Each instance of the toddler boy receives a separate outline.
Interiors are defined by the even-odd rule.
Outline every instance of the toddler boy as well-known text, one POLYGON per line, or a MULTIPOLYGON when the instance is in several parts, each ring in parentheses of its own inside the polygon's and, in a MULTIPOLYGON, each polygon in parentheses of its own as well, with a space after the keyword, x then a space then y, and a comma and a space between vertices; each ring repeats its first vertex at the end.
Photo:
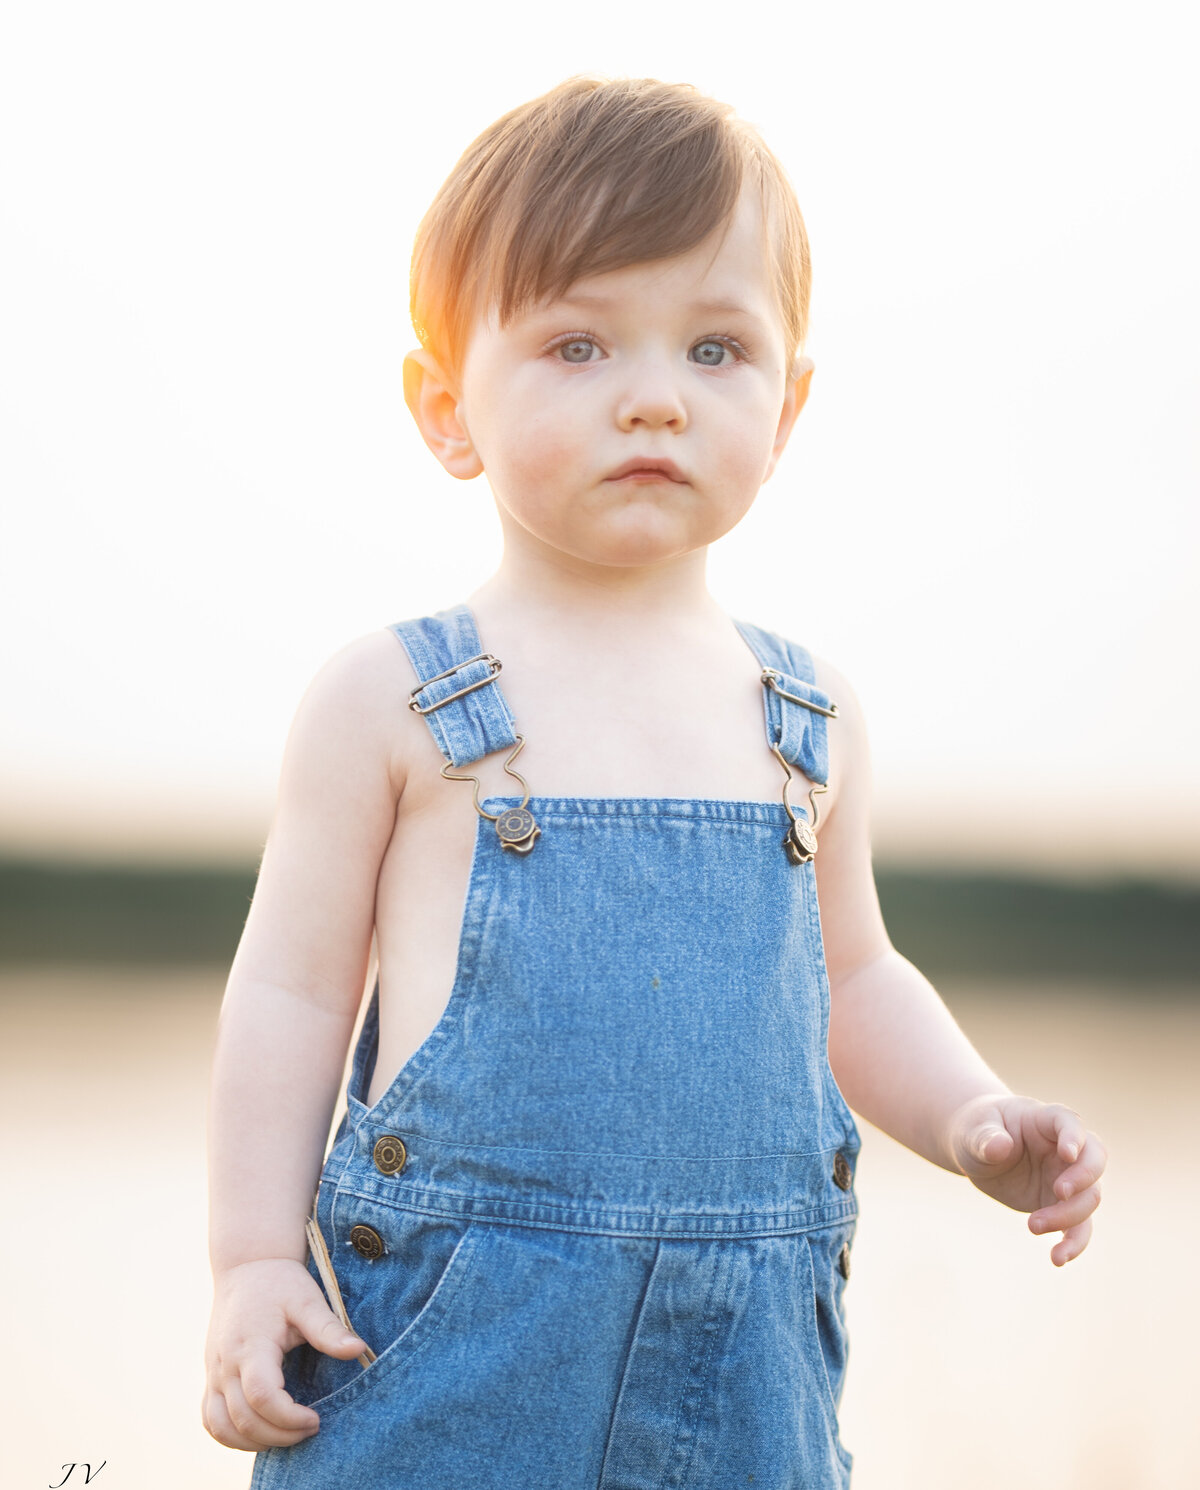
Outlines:
MULTIPOLYGON (((850 1109, 1059 1237, 1050 1255, 1061 1266, 1087 1246, 1106 1154, 1074 1111, 1011 1093, 971 1047, 927 980, 889 945, 872 883, 864 725, 846 680, 794 642, 726 616, 704 584, 707 547, 738 523, 779 461, 806 398, 813 368, 802 356, 811 272, 803 219, 780 167, 755 133, 695 90, 648 81, 575 79, 498 120, 460 159, 422 224, 413 258, 413 314, 421 345, 405 362, 405 398, 428 447, 453 477, 487 476, 504 530, 503 560, 468 603, 361 637, 324 665, 301 702, 284 756, 278 806, 221 1014, 211 1111, 213 1311, 203 1420, 218 1441, 259 1454, 255 1486, 583 1487, 845 1485, 851 1465, 837 1432, 858 1137, 850 1109), (375 936, 379 968, 333 1150, 324 1147, 375 936)), ((823 556, 764 554, 764 574, 796 580, 823 556)))

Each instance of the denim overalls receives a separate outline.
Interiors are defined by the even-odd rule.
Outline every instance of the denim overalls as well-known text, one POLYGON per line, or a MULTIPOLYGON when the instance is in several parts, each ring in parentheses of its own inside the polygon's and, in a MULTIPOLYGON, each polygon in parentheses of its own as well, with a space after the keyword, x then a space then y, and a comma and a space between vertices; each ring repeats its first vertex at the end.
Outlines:
MULTIPOLYGON (((378 1357, 366 1368, 300 1346, 284 1357, 286 1389, 321 1416, 315 1437, 256 1456, 255 1490, 702 1490, 827 1490, 848 1485, 851 1459, 839 1442, 836 1415, 846 1358, 842 1297, 856 1212, 852 1183, 859 1134, 827 1064, 828 995, 813 866, 784 851, 791 815, 781 801, 531 798, 525 807, 540 831, 531 836, 518 797, 485 799, 477 830, 453 991, 440 1021, 372 1108, 365 1104, 378 1046, 378 986, 355 1053, 346 1114, 321 1174, 316 1214, 352 1325, 378 1357)), ((515 727, 468 608, 393 626, 424 686, 413 695, 451 769, 515 744, 515 727)), ((818 784, 827 780, 826 697, 815 685, 808 652, 756 627, 737 623, 764 672, 767 743, 818 784)))

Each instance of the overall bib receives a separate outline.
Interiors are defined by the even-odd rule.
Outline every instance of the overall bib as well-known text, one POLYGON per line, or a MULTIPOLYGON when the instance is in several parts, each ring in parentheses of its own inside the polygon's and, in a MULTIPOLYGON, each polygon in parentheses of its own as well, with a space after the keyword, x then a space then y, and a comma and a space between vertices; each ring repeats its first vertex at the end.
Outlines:
MULTIPOLYGON (((297 1445, 258 1453, 252 1490, 804 1490, 845 1490, 852 1465, 836 1429, 846 1356, 842 1298, 857 1207, 851 1183, 860 1137, 827 1063, 828 992, 813 866, 783 850, 793 811, 773 802, 652 798, 538 798, 486 798, 477 828, 453 991, 439 1022, 373 1107, 366 1103, 378 1042, 378 984, 356 1049, 345 1114, 321 1175, 315 1210, 352 1326, 377 1355, 370 1365, 332 1359, 303 1344, 284 1358, 286 1389, 320 1414, 319 1433, 297 1445), (512 852, 513 812, 526 804, 541 833, 512 852)), ((518 739, 468 608, 393 626, 424 685, 413 694, 448 762, 458 769, 518 739)), ((758 628, 737 623, 764 671, 767 744, 816 783, 826 782, 828 697, 815 687, 808 652, 758 628)))

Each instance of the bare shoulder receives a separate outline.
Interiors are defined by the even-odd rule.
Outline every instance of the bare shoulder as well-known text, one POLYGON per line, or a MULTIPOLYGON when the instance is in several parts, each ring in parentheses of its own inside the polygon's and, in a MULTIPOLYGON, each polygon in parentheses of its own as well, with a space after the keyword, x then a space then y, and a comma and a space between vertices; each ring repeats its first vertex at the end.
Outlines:
POLYGON ((817 686, 829 696, 838 709, 838 717, 830 731, 832 748, 836 736, 852 737, 856 743, 865 743, 866 724, 862 708, 857 693, 844 673, 823 657, 813 656, 814 673, 817 686))
POLYGON ((312 677, 299 703, 289 739, 288 752, 312 755, 331 767, 335 761, 343 767, 352 758, 364 768, 385 770, 395 795, 402 793, 412 749, 421 745, 416 716, 406 707, 415 681, 406 652, 393 631, 382 627, 351 640, 327 658, 312 677))
POLYGON ((866 722, 858 696, 845 674, 825 659, 813 656, 815 681, 837 707, 837 718, 830 721, 828 732, 831 794, 830 815, 838 803, 854 800, 865 810, 870 792, 870 769, 866 722))
POLYGON ((236 964, 242 976, 287 988, 340 1013, 352 1012, 362 990, 370 948, 379 869, 395 827, 398 798, 403 789, 402 754, 395 743, 405 724, 407 691, 402 650, 394 636, 383 630, 354 639, 331 655, 315 672, 296 709, 283 754, 274 814, 236 964))

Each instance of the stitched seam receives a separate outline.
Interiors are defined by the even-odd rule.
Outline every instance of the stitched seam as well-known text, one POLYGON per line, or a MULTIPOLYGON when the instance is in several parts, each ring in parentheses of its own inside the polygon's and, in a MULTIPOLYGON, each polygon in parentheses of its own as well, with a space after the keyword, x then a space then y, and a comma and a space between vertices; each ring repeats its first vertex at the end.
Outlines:
POLYGON ((665 1458, 665 1472, 661 1484, 662 1490, 686 1486, 688 1470, 695 1457, 699 1436, 695 1425, 683 1443, 685 1409, 692 1411, 695 1418, 714 1348, 717 1331, 714 1302, 720 1283, 723 1287, 728 1274, 729 1264, 725 1255, 721 1253, 706 1300, 701 1328, 707 1339, 704 1344, 702 1364, 697 1368, 697 1355, 693 1355, 684 1389, 680 1396, 670 1450, 665 1458), (679 1467, 672 1471, 671 1462, 677 1459, 679 1467))
POLYGON ((621 1371, 620 1382, 614 1403, 605 1444, 597 1490, 603 1490, 613 1444, 613 1437, 620 1414, 620 1409, 632 1363, 645 1306, 662 1251, 662 1243, 660 1239, 656 1245, 653 1259, 636 1308, 628 1347, 621 1371))
POLYGON ((386 1207, 455 1220, 477 1220, 585 1235, 656 1237, 666 1240, 747 1240, 764 1237, 815 1233, 857 1220, 857 1202, 849 1198, 805 1211, 695 1218, 710 1224, 681 1228, 675 1223, 694 1219, 677 1213, 593 1212, 577 1207, 561 1207, 512 1201, 459 1197, 465 1204, 445 1206, 398 1203, 375 1192, 359 1191, 343 1185, 340 1192, 386 1207))

